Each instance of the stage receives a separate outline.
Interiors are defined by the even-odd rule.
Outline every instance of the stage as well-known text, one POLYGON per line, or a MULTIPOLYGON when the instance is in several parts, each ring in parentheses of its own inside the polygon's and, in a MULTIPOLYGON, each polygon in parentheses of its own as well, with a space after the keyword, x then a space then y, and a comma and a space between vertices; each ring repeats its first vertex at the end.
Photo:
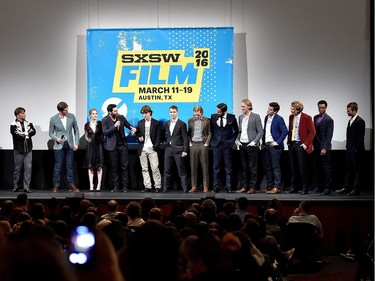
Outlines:
MULTIPOLYGON (((139 190, 130 190, 125 193, 121 191, 113 193, 108 190, 103 190, 99 192, 91 192, 88 190, 82 190, 76 193, 70 192, 66 189, 62 189, 57 193, 53 193, 52 190, 40 189, 34 189, 28 195, 30 201, 47 201, 53 197, 59 200, 65 200, 71 198, 85 198, 99 203, 106 202, 110 199, 116 199, 120 203, 125 204, 130 201, 134 200, 138 201, 146 197, 151 197, 156 201, 163 204, 173 204, 177 199, 187 203, 199 202, 204 199, 209 198, 221 201, 234 201, 239 197, 244 196, 248 199, 251 206, 265 206, 271 199, 276 198, 282 201, 284 206, 298 206, 299 202, 307 199, 312 201, 313 205, 320 206, 347 205, 345 204, 356 205, 373 205, 374 198, 374 194, 369 191, 363 191, 359 196, 348 196, 344 194, 338 194, 334 192, 328 195, 323 196, 317 193, 310 193, 306 195, 281 193, 277 194, 267 194, 265 190, 261 190, 254 194, 240 193, 233 192, 228 194, 224 189, 217 193, 210 192, 206 193, 200 191, 193 193, 184 193, 179 190, 171 190, 164 193, 161 192, 157 193, 153 190, 150 192, 143 193, 139 190)), ((11 190, 0 189, 0 200, 10 199, 15 200, 18 194, 23 191, 11 192, 11 190)))

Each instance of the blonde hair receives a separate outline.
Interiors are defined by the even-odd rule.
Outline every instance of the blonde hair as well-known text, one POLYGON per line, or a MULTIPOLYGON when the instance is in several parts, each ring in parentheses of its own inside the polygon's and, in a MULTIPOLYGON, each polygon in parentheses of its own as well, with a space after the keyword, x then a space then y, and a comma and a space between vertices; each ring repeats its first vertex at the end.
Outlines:
POLYGON ((302 112, 304 108, 304 106, 302 102, 298 101, 294 101, 291 103, 291 107, 292 107, 299 112, 302 112))
POLYGON ((245 103, 248 107, 249 105, 249 109, 252 110, 253 109, 252 104, 252 102, 248 99, 244 99, 243 98, 242 103, 245 103))

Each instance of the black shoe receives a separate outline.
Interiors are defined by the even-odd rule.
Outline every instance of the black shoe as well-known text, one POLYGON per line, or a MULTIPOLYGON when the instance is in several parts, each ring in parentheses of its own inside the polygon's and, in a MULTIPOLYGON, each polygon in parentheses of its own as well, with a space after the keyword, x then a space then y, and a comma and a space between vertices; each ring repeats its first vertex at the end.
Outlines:
POLYGON ((151 189, 147 188, 144 189, 140 192, 145 193, 151 192, 151 189))
POLYGON ((320 194, 323 195, 329 195, 331 193, 329 189, 324 189, 322 193, 320 194))
POLYGON ((162 192, 165 193, 168 191, 165 189, 163 189, 162 192))
POLYGON ((32 193, 32 191, 28 188, 29 189, 27 189, 22 190, 26 193, 32 193))
POLYGON ((11 193, 12 192, 18 192, 18 189, 14 189, 16 188, 12 189, 11 193))
POLYGON ((124 189, 123 192, 126 193, 128 192, 128 189, 124 189))
POLYGON ((227 193, 232 193, 233 192, 230 188, 229 190, 228 188, 227 193))
POLYGON ((308 189, 303 189, 303 192, 302 190, 301 195, 307 195, 308 193, 308 189))
POLYGON ((298 189, 294 188, 292 189, 291 189, 285 192, 288 194, 298 193, 298 189))
POLYGON ((188 190, 187 189, 183 189, 183 193, 188 193, 188 190))
POLYGON ((155 192, 158 193, 160 192, 160 188, 155 189, 155 192))
POLYGON ((113 189, 112 188, 111 193, 115 193, 119 191, 117 189, 113 189))

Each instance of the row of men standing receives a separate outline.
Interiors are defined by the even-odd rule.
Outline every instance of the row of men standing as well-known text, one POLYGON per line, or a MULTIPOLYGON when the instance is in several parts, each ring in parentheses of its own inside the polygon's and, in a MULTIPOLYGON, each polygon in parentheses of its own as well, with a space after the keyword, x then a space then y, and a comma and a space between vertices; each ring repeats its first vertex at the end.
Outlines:
MULTIPOLYGON (((150 192, 152 185, 148 166, 150 162, 154 185, 156 192, 170 190, 173 167, 176 164, 183 192, 196 192, 198 188, 198 167, 200 162, 203 178, 203 192, 209 192, 209 159, 208 155, 210 145, 213 153, 213 177, 212 190, 219 193, 221 164, 224 159, 225 175, 225 190, 232 193, 232 156, 234 144, 239 150, 241 159, 243 179, 241 186, 236 192, 256 193, 258 155, 261 143, 264 150, 264 162, 266 173, 268 194, 281 193, 281 174, 280 163, 281 153, 284 149, 284 139, 288 137, 291 180, 291 187, 288 193, 297 193, 302 187, 302 194, 307 194, 309 190, 307 160, 307 155, 314 151, 317 156, 315 178, 324 178, 322 186, 315 185, 323 195, 329 194, 332 177, 330 154, 334 124, 332 118, 326 113, 327 105, 325 101, 318 101, 319 114, 312 118, 303 112, 303 104, 297 100, 292 102, 288 130, 283 119, 278 113, 280 106, 275 102, 269 103, 263 128, 259 114, 252 112, 252 102, 246 99, 241 102, 242 113, 237 121, 235 115, 228 113, 226 103, 217 104, 216 113, 209 119, 203 116, 203 108, 198 105, 193 108, 194 116, 188 120, 188 125, 178 118, 178 107, 173 105, 169 109, 170 118, 161 128, 159 121, 152 118, 152 110, 147 104, 141 110, 143 117, 134 128, 123 115, 118 114, 116 105, 112 104, 107 107, 108 115, 101 121, 97 120, 98 112, 94 109, 90 110, 90 121, 85 124, 85 135, 87 142, 85 165, 90 179, 90 190, 94 190, 93 175, 97 170, 98 180, 96 190, 100 190, 103 162, 103 147, 108 152, 112 175, 112 192, 120 191, 119 170, 122 178, 122 190, 126 192, 128 185, 128 152, 124 127, 128 128, 136 137, 139 143, 138 148, 145 188, 143 192, 150 192), (157 153, 161 146, 165 149, 164 156, 164 183, 162 187, 157 153), (191 189, 184 158, 190 155, 191 172, 190 177, 191 189)), ((51 117, 49 132, 51 138, 54 142, 55 158, 53 192, 59 192, 61 168, 66 157, 67 178, 71 192, 78 192, 73 176, 73 151, 78 149, 79 131, 74 114, 68 113, 68 105, 64 102, 60 102, 57 107, 59 113, 51 117)), ((359 195, 359 157, 364 148, 365 121, 357 115, 358 105, 353 101, 347 105, 347 114, 351 117, 347 129, 347 141, 346 174, 344 187, 335 191, 352 195, 359 195)), ((32 145, 31 136, 36 134, 31 122, 26 121, 24 108, 17 108, 15 112, 16 120, 11 125, 11 133, 13 137, 15 166, 13 191, 17 191, 20 168, 25 162, 24 191, 30 192, 30 185, 31 166, 30 162, 32 145), (28 145, 26 150, 21 149, 21 142, 28 145)))

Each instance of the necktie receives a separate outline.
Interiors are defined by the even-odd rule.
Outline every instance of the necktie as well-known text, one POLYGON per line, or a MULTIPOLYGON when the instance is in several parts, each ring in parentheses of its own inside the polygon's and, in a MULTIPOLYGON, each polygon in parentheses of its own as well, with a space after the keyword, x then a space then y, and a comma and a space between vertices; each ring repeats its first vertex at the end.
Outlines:
POLYGON ((295 139, 295 133, 296 129, 297 119, 299 117, 294 117, 293 125, 292 134, 291 140, 294 141, 295 139))
POLYGON ((349 127, 352 125, 353 121, 353 116, 349 121, 349 127))
POLYGON ((220 126, 222 129, 223 125, 223 117, 221 115, 220 120, 220 126))

